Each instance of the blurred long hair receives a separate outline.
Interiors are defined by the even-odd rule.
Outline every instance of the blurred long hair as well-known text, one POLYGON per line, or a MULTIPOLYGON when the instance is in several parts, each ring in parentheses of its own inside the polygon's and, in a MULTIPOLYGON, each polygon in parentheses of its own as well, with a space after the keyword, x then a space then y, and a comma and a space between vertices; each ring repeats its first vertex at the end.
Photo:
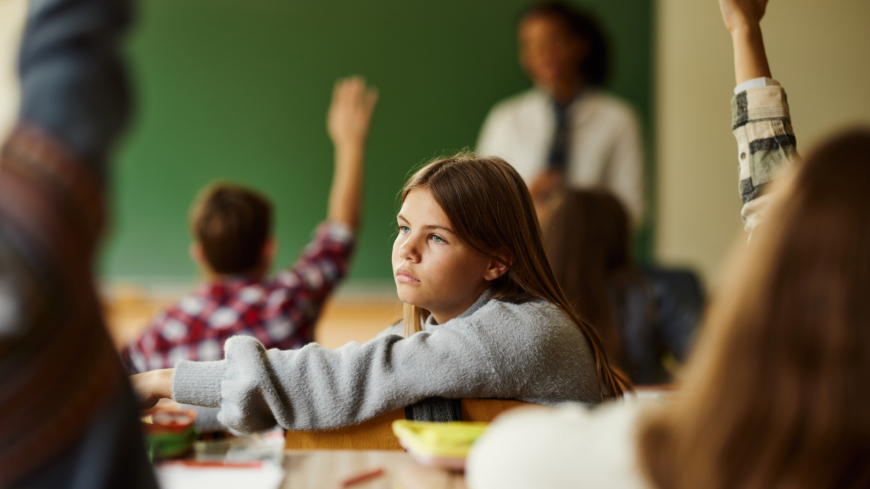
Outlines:
POLYGON ((611 279, 622 273, 628 272, 632 267, 630 249, 630 219, 623 205, 613 194, 604 190, 567 190, 554 213, 547 221, 544 237, 545 249, 556 278, 576 312, 590 322, 602 339, 610 360, 619 365, 623 365, 623 336, 608 295, 611 279))
POLYGON ((820 147, 796 172, 777 183, 779 194, 763 225, 755 233, 711 309, 701 342, 689 363, 685 385, 687 398, 673 409, 656 415, 640 432, 640 460, 657 487, 662 489, 717 488, 870 488, 870 388, 870 230, 870 131, 860 130, 842 135, 820 147))
MULTIPOLYGON (((455 156, 437 160, 420 169, 408 180, 401 193, 402 203, 413 189, 427 189, 448 217, 454 231, 464 244, 481 255, 507 263, 508 271, 489 285, 494 299, 518 303, 538 298, 555 305, 571 318, 587 339, 594 355, 602 397, 621 397, 624 388, 631 385, 624 375, 611 368, 607 355, 595 330, 574 312, 557 281, 546 257, 541 238, 540 228, 530 194, 523 180, 512 166, 498 157, 481 157, 468 153, 462 153, 455 156)), ((406 336, 421 330, 421 324, 429 315, 429 311, 406 303, 403 316, 406 336)))

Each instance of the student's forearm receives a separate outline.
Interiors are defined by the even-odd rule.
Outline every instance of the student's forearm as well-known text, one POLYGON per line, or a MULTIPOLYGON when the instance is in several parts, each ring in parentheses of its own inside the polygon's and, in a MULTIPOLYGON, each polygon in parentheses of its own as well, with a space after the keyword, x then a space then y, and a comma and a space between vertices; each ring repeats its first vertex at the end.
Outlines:
POLYGON ((357 144, 351 144, 335 145, 335 167, 329 201, 328 220, 343 223, 355 231, 359 223, 359 215, 361 204, 363 171, 365 147, 361 142, 357 144))
POLYGON ((737 85, 751 79, 763 77, 772 77, 765 51, 761 29, 757 23, 732 30, 731 33, 733 46, 736 82, 737 85))
POLYGON ((179 361, 174 373, 172 389, 173 399, 178 403, 221 408, 221 423, 244 433, 268 429, 277 423, 285 428, 295 430, 329 429, 358 423, 388 411, 409 405, 431 395, 443 395, 451 398, 474 397, 510 397, 501 373, 494 370, 474 334, 468 335, 460 331, 445 331, 437 336, 424 334, 405 340, 395 335, 385 335, 361 344, 351 343, 337 350, 328 349, 314 343, 297 350, 266 350, 255 338, 241 335, 229 339, 225 345, 226 360, 214 362, 179 361))

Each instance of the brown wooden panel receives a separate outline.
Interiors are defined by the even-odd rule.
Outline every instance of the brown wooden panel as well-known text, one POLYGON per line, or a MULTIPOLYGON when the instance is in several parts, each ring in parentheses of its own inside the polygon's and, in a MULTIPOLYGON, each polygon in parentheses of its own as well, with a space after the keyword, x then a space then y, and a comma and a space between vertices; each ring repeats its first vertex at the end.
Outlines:
MULTIPOLYGON (((328 430, 296 431, 286 431, 285 448, 292 450, 403 450, 392 430, 392 422, 398 419, 405 419, 404 409, 397 409, 359 424, 328 430)), ((528 404, 520 401, 492 399, 463 399, 462 404, 462 419, 467 421, 490 422, 505 410, 528 404)))

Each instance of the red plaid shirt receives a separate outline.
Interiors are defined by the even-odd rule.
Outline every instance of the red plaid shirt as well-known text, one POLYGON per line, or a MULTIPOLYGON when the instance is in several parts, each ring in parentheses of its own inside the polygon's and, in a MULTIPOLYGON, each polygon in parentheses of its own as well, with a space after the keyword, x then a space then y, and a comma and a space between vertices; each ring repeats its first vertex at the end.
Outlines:
POLYGON ((130 373, 173 367, 178 360, 210 361, 223 359, 223 345, 229 337, 242 334, 256 337, 267 349, 276 348, 284 350, 298 348, 312 341, 314 328, 324 301, 346 273, 353 246, 353 236, 342 224, 324 223, 318 227, 314 240, 308 245, 295 265, 266 280, 239 278, 206 283, 157 317, 140 337, 126 346, 121 356, 130 373))

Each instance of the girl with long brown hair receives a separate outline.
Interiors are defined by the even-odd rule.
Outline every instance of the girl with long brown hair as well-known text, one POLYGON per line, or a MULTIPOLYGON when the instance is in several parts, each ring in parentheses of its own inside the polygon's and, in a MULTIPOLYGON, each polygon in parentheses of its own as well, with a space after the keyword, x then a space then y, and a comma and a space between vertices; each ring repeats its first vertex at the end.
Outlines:
POLYGON ((558 198, 559 202, 554 213, 544 218, 544 239, 545 249, 556 276, 571 304, 595 327, 607 350, 611 361, 621 365, 625 365, 624 336, 617 313, 608 296, 611 277, 632 269, 629 245, 631 229, 630 219, 624 207, 613 194, 605 190, 567 190, 558 198))
POLYGON ((415 173, 404 188, 391 260, 399 297, 406 304, 404 321, 365 344, 350 343, 334 351, 313 343, 296 351, 265 350, 255 338, 240 336, 227 340, 225 360, 217 362, 180 362, 175 369, 158 370, 132 377, 145 406, 164 396, 196 406, 219 408, 218 421, 245 433, 279 424, 288 429, 318 429, 349 425, 436 395, 445 398, 511 398, 547 405, 576 400, 590 405, 621 396, 628 382, 611 367, 595 331, 572 311, 556 281, 543 249, 538 222, 528 190, 517 172, 503 160, 463 154, 431 163, 415 173))
POLYGON ((660 280, 656 283, 634 265, 631 254, 631 219, 626 209, 615 195, 605 189, 571 189, 556 198, 555 212, 542 212, 539 206, 539 217, 542 221, 545 249, 556 277, 571 305, 594 326, 602 340, 611 362, 628 375, 634 384, 663 384, 671 381, 671 374, 665 366, 666 358, 684 362, 688 353, 694 328, 694 315, 688 306, 675 307, 675 297, 679 297, 670 283, 660 280))
POLYGON ((758 23, 766 8, 766 0, 719 0, 723 18, 733 40, 738 87, 733 102, 733 131, 738 142, 743 216, 753 234, 748 247, 743 247, 712 308, 699 343, 688 365, 682 386, 685 396, 670 407, 658 408, 625 403, 593 413, 577 409, 517 414, 496 424, 478 445, 469 462, 469 483, 473 489, 527 487, 530 480, 538 487, 605 487, 670 489, 707 488, 870 488, 870 419, 866 412, 870 399, 866 380, 870 375, 870 213, 870 130, 860 129, 840 134, 820 146, 802 164, 798 161, 785 91, 771 78, 758 23))

